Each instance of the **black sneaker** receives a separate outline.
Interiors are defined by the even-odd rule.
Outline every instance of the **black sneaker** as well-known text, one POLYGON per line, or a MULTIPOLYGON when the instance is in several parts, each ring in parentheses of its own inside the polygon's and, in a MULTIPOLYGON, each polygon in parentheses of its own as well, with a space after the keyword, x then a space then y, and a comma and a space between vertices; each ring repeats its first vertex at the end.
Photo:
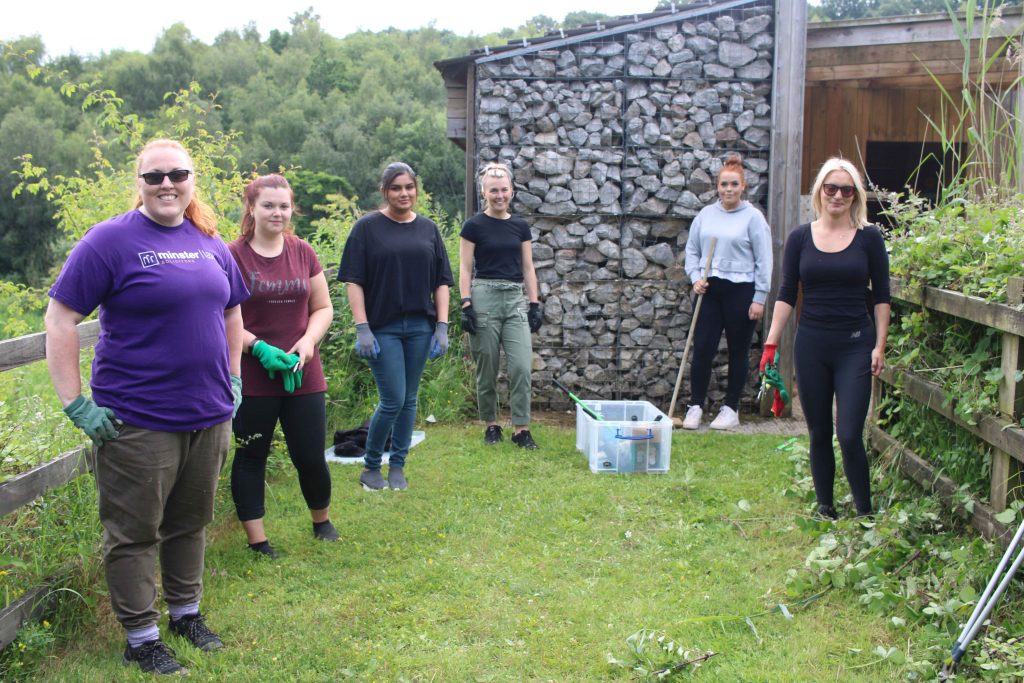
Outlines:
POLYGON ((182 617, 176 620, 172 619, 169 622, 169 630, 175 634, 187 638, 194 646, 203 651, 207 652, 222 648, 223 644, 219 636, 210 630, 205 623, 203 615, 198 613, 182 617))
POLYGON ((838 514, 832 505, 819 504, 816 512, 816 516, 822 519, 829 520, 838 520, 838 514))
POLYGON ((188 676, 188 668, 183 667, 176 659, 174 651, 159 639, 146 642, 134 649, 128 644, 123 655, 123 664, 128 665, 136 663, 143 672, 153 672, 163 675, 175 675, 188 676))
POLYGON ((365 490, 372 491, 381 490, 388 487, 379 469, 372 470, 368 469, 364 469, 360 476, 359 480, 362 486, 365 490))
POLYGON ((327 542, 334 542, 339 540, 339 535, 336 529, 328 519, 320 523, 313 523, 313 534, 316 539, 327 542))
POLYGON ((502 441, 502 430, 500 426, 494 425, 487 427, 485 431, 484 440, 485 445, 493 445, 502 441))
POLYGON ((275 560, 279 559, 279 555, 267 541, 255 544, 249 544, 248 547, 250 551, 254 553, 262 559, 265 558, 271 560, 275 560))
POLYGON ((529 430, 523 430, 511 436, 511 441, 519 447, 525 449, 538 449, 539 447, 534 441, 529 430))
POLYGON ((408 488, 408 484, 404 474, 403 468, 391 467, 389 469, 387 481, 390 489, 395 490, 405 490, 408 488))

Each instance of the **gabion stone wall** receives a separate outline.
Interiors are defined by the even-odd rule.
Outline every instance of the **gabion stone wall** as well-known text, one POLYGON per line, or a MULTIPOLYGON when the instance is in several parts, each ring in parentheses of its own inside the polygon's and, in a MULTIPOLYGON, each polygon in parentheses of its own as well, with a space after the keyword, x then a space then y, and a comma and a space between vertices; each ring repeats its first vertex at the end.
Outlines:
MULTIPOLYGON (((511 57, 477 61, 475 146, 479 165, 497 159, 511 164, 516 179, 513 210, 527 219, 535 236, 534 259, 544 304, 545 323, 534 339, 534 396, 541 404, 566 402, 548 380, 556 377, 584 398, 647 399, 667 410, 692 313, 691 287, 682 265, 689 224, 700 209, 716 200, 715 177, 730 151, 744 155, 748 198, 764 210, 770 140, 773 42, 771 4, 709 13, 699 19, 667 20, 655 27, 576 42, 511 57)), ((715 404, 723 399, 726 368, 723 339, 709 395, 715 404)), ((679 396, 684 405, 690 386, 686 380, 679 396)))

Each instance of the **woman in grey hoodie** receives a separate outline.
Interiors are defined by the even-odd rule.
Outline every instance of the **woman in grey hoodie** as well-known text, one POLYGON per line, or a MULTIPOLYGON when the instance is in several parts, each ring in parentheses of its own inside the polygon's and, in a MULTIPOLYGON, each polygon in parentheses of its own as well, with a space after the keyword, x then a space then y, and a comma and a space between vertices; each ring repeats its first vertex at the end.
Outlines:
POLYGON ((683 424, 685 429, 698 429, 701 420, 711 373, 711 367, 723 330, 726 334, 729 358, 729 377, 725 402, 709 427, 725 431, 739 425, 738 407, 747 375, 749 348, 757 321, 763 317, 765 301, 771 281, 772 257, 770 228, 759 210, 742 198, 746 188, 742 158, 732 154, 724 162, 717 179, 718 201, 702 209, 691 224, 685 251, 685 269, 692 283, 693 292, 704 297, 694 336, 694 348, 691 366, 691 396, 683 424), (705 272, 707 257, 713 238, 716 242, 709 272, 705 272))

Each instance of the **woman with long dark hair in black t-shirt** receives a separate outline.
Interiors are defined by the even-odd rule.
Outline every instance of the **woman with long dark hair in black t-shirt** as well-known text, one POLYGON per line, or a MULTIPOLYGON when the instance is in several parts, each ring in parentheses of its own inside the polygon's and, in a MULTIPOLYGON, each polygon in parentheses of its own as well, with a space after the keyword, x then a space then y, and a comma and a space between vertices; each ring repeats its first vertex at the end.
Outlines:
POLYGON ((370 421, 366 445, 365 466, 359 481, 368 490, 407 488, 404 466, 415 422, 419 384, 427 359, 445 354, 447 347, 449 288, 453 280, 443 239, 435 223, 413 212, 417 196, 416 174, 408 165, 398 162, 390 164, 382 175, 380 190, 385 202, 380 210, 358 219, 346 243, 337 279, 348 283, 347 291, 356 329, 356 353, 368 360, 377 385, 380 401, 370 421), (391 441, 387 482, 381 474, 382 452, 389 433, 391 441))
POLYGON ((497 379, 499 370, 499 347, 504 348, 509 376, 511 419, 513 427, 512 442, 521 448, 532 449, 538 448, 529 430, 530 416, 532 352, 531 332, 537 332, 542 324, 537 281, 532 259, 532 233, 524 220, 510 213, 509 206, 513 195, 511 170, 504 164, 490 163, 480 173, 480 188, 485 209, 465 222, 460 238, 460 291, 471 296, 462 297, 463 329, 470 334, 470 344, 475 363, 479 418, 486 423, 484 442, 491 446, 503 440, 498 419, 497 379))
POLYGON ((888 258, 881 232, 866 220, 866 194, 860 174, 849 161, 833 157, 823 165, 812 187, 812 204, 818 219, 795 229, 785 241, 781 284, 761 362, 761 371, 773 361, 782 332, 796 304, 798 285, 802 285, 803 300, 793 353, 799 394, 810 436, 810 462, 820 517, 837 518, 833 500, 835 458, 832 446, 832 404, 836 404, 835 424, 846 473, 858 516, 872 513, 868 464, 862 434, 870 400, 871 377, 882 372, 890 315, 890 300, 888 258), (867 310, 866 294, 870 282, 874 303, 873 311, 867 310))

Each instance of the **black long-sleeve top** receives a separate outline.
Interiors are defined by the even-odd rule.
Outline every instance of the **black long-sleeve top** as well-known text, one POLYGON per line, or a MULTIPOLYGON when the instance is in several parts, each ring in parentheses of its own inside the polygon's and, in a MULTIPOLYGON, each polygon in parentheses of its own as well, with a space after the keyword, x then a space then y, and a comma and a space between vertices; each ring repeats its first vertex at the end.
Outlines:
POLYGON ((890 304, 889 265, 883 238, 877 227, 870 225, 856 231, 851 244, 842 251, 832 253, 820 251, 814 244, 810 224, 804 224, 797 227, 788 237, 784 248, 781 283, 777 299, 792 306, 796 306, 798 283, 803 285, 803 300, 799 324, 819 328, 846 330, 860 329, 871 319, 867 304, 869 283, 874 304, 890 304))

